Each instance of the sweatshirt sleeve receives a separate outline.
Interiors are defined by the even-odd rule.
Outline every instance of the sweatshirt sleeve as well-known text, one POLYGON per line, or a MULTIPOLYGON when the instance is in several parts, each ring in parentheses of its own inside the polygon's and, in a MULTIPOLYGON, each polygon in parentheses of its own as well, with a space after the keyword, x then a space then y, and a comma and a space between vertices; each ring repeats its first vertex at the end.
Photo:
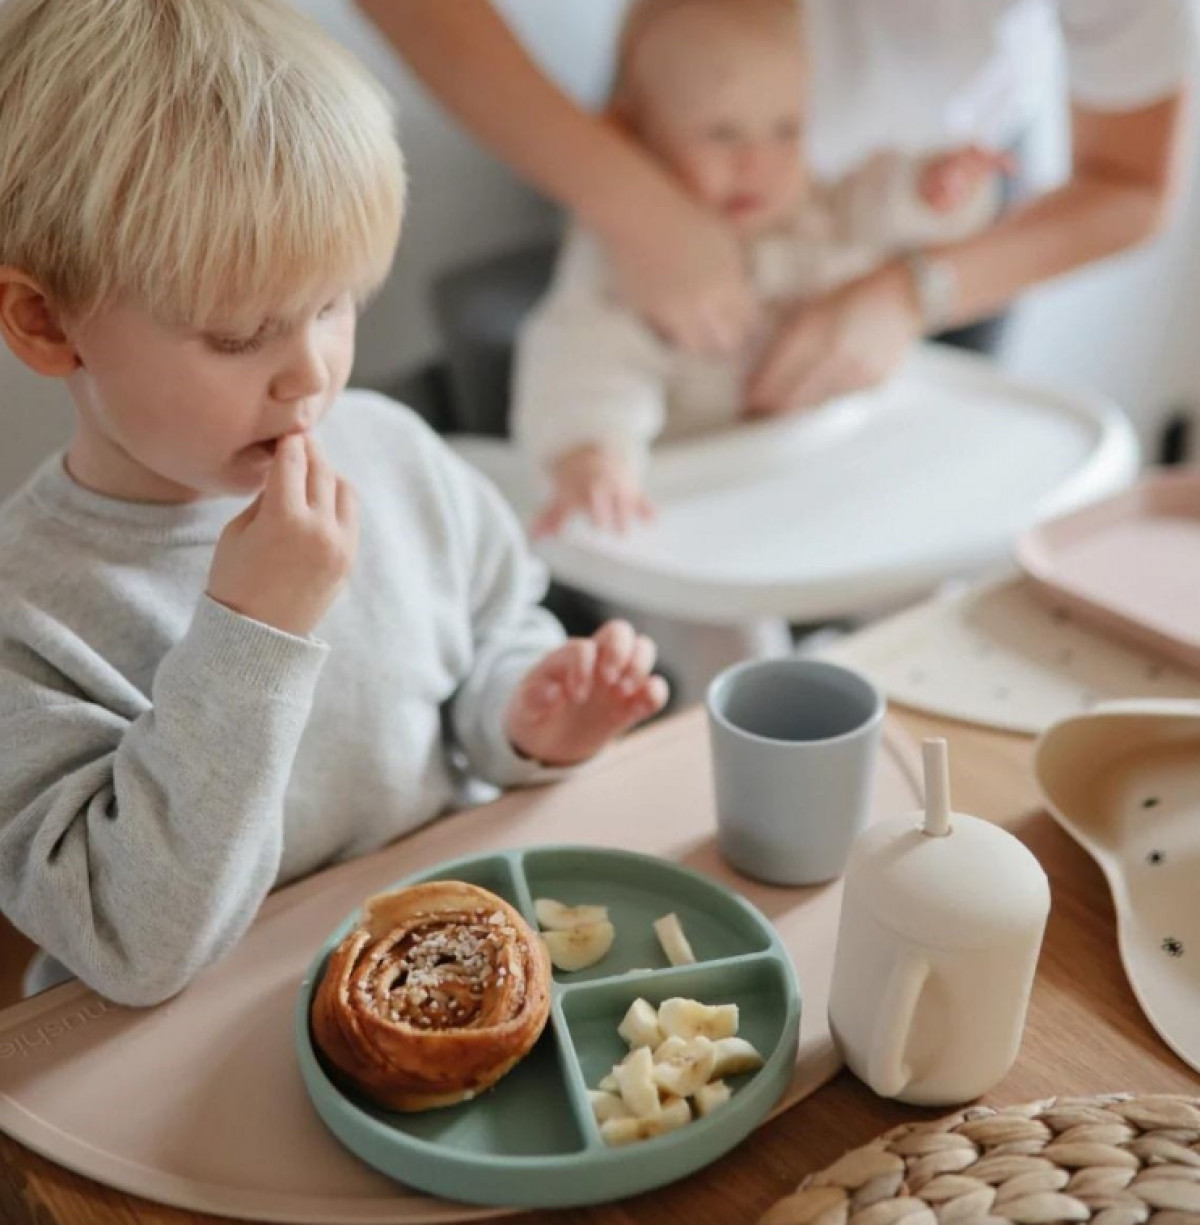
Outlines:
POLYGON ((281 849, 283 797, 327 648, 249 620, 203 597, 185 636, 162 658, 154 677, 150 700, 128 685, 119 700, 98 703, 67 677, 105 668, 102 659, 79 660, 80 668, 63 665, 85 648, 61 625, 30 623, 28 634, 0 641, 0 744, 4 744, 4 767, 0 774, 0 909, 32 940, 100 994, 125 1005, 152 1005, 173 995, 242 936, 276 877, 281 849))
POLYGON ((533 666, 565 641, 564 630, 553 616, 537 604, 548 588, 545 567, 528 552, 523 531, 511 510, 493 485, 446 449, 445 454, 445 511, 454 521, 457 550, 455 565, 469 608, 472 642, 470 669, 450 702, 450 728, 474 775, 501 787, 551 780, 566 773, 563 769, 546 767, 515 752, 504 730, 504 717, 515 690, 533 666))
POLYGON ((512 430, 519 444, 539 467, 546 468, 566 452, 586 444, 604 444, 624 452, 640 468, 651 445, 665 425, 667 348, 635 313, 621 304, 607 288, 593 240, 577 232, 567 242, 553 288, 529 317, 519 333, 515 357, 512 430))

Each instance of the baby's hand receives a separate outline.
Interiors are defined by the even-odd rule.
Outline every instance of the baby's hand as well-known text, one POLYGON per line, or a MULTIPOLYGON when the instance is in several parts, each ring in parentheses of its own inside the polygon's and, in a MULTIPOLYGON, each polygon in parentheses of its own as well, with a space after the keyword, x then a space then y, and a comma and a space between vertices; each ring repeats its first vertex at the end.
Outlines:
POLYGON ((570 765, 591 757, 610 740, 663 708, 669 693, 662 677, 651 675, 656 653, 653 642, 635 632, 626 621, 612 620, 603 625, 590 639, 572 639, 546 657, 530 671, 513 697, 505 717, 505 728, 511 743, 520 753, 548 765, 570 765))
POLYGON ((311 436, 292 435, 280 438, 263 491, 251 505, 227 525, 217 545, 210 570, 208 595, 240 614, 300 637, 308 635, 320 620, 347 578, 357 549, 358 523, 354 489, 335 473, 311 436))
POLYGON ((980 188, 995 175, 1013 172, 1016 166, 1010 154, 993 151, 980 146, 969 146, 962 149, 930 158, 921 170, 918 179, 918 191, 923 201, 937 212, 949 213, 967 203, 980 188))
POLYGON ((635 520, 648 520, 654 516, 653 506, 640 488, 632 464, 616 450, 597 444, 587 444, 568 452, 557 461, 554 468, 554 489, 550 499, 531 524, 531 532, 535 537, 556 534, 576 511, 587 514, 597 526, 624 533, 635 520))

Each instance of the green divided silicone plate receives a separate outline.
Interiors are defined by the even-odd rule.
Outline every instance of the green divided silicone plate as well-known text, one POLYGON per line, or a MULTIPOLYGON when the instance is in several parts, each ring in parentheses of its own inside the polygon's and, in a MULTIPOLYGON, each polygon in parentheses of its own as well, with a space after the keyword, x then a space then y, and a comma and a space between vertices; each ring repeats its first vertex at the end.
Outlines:
POLYGON ((797 1050, 800 1009, 799 987, 788 954, 768 920, 749 903, 707 877, 663 860, 634 853, 579 847, 545 847, 455 860, 398 883, 455 878, 486 888, 512 903, 536 930, 533 899, 547 896, 568 904, 606 904, 617 934, 610 953, 598 965, 574 974, 555 971, 549 1024, 531 1053, 493 1089, 467 1104, 415 1114, 392 1113, 333 1085, 315 1053, 309 1026, 310 1000, 331 952, 359 918, 351 916, 318 952, 302 985, 294 1019, 300 1070, 311 1098, 324 1123, 348 1149, 381 1172, 422 1191, 468 1203, 529 1208, 569 1207, 617 1199, 677 1180, 711 1162, 738 1144, 766 1117, 792 1078, 797 1050), (767 1059, 759 1071, 730 1079, 733 1097, 714 1112, 672 1133, 618 1148, 604 1144, 586 1094, 628 1051, 616 1030, 630 1004, 640 995, 655 1005, 673 996, 740 1005, 740 1031, 767 1059), (698 959, 695 965, 670 968, 651 927, 655 918, 675 911, 698 959))

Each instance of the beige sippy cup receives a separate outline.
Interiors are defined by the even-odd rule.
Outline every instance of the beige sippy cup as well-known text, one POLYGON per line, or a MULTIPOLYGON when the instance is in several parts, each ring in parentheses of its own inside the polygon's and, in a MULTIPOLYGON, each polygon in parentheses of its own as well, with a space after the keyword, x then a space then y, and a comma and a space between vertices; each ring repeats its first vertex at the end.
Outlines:
POLYGON ((1050 901, 1047 877, 1031 852, 1004 829, 975 817, 950 811, 947 747, 944 739, 924 742, 926 811, 893 818, 869 828, 854 844, 847 867, 829 1010, 831 1031, 849 1067, 879 1095, 921 1105, 954 1105, 978 1097, 1004 1077, 1018 1051, 1050 901))

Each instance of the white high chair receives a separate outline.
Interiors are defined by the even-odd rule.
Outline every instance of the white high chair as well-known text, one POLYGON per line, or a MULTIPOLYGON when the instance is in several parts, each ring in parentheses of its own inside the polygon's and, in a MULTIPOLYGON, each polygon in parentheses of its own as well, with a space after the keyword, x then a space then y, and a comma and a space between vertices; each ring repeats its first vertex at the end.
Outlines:
MULTIPOLYGON (((1134 430, 1116 406, 1096 396, 1052 390, 1010 377, 985 358, 930 344, 917 351, 895 377, 879 389, 841 399, 815 412, 737 427, 713 436, 656 447, 649 467, 648 488, 658 510, 657 520, 620 537, 576 519, 559 535, 535 546, 557 580, 636 612, 669 663, 681 701, 698 700, 710 676, 733 659, 787 650, 786 623, 868 613, 922 595, 949 578, 971 574, 1006 559, 1017 535, 1029 525, 1113 492, 1132 480, 1140 458, 1134 430)), ((495 438, 452 437, 455 450, 495 482, 526 522, 547 490, 512 443, 495 438)))

